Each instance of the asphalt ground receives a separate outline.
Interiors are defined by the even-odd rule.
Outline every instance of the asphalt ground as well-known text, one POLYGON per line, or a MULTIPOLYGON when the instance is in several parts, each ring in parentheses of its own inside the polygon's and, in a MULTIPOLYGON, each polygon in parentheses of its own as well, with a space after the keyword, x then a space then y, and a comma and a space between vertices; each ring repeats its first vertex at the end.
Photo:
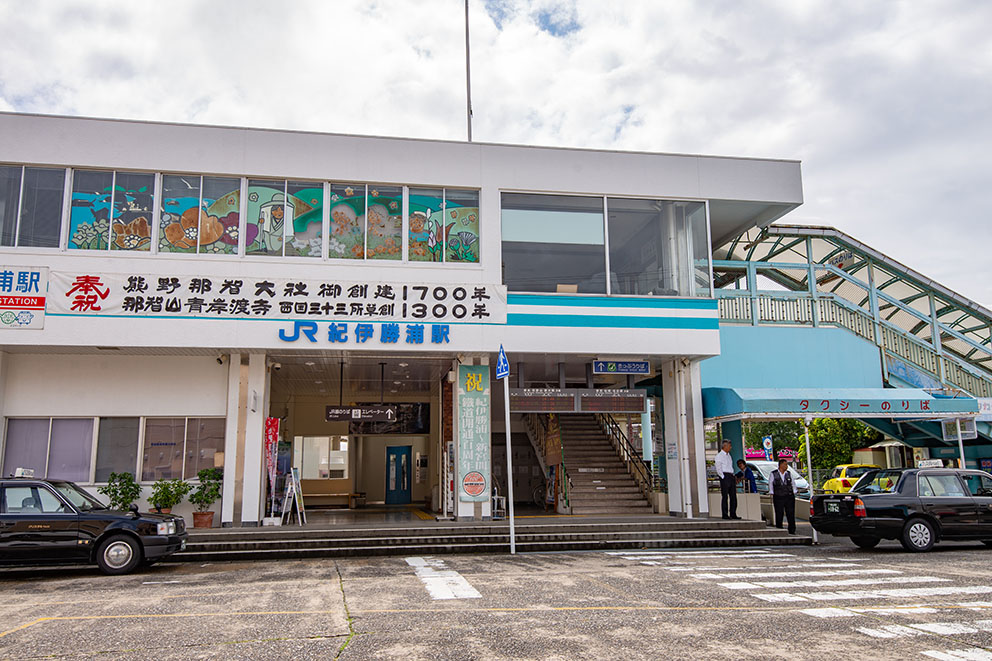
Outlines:
POLYGON ((928 554, 908 554, 892 541, 868 552, 847 542, 830 538, 821 546, 656 550, 505 555, 453 555, 202 564, 166 562, 125 577, 105 577, 94 568, 0 569, 0 658, 221 659, 558 659, 992 659, 992 586, 988 569, 992 551, 979 544, 941 544, 928 554))

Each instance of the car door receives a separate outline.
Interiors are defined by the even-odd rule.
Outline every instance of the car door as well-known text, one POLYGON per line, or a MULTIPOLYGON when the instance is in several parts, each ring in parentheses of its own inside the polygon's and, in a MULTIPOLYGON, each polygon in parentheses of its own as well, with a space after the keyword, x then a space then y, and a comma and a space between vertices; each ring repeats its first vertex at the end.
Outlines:
POLYGON ((950 537, 975 535, 978 524, 978 513, 976 503, 958 476, 950 471, 939 473, 921 473, 918 479, 918 491, 922 509, 937 520, 942 530, 942 535, 950 537))
POLYGON ((978 525, 979 532, 992 539, 992 476, 978 472, 969 472, 962 474, 962 478, 966 484, 976 504, 977 509, 978 525))
POLYGON ((87 550, 78 544, 78 515, 72 507, 66 503, 44 484, 39 483, 29 484, 8 484, 4 486, 2 500, 4 504, 2 549, 5 557, 10 560, 69 561, 85 557, 87 550))

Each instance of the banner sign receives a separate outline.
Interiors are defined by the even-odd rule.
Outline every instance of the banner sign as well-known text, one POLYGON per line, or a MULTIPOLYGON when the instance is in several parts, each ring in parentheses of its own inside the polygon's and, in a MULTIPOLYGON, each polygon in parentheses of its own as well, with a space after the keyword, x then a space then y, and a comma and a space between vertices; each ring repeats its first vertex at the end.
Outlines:
POLYGON ((267 417, 265 421, 265 429, 264 434, 266 465, 269 479, 270 489, 270 493, 274 499, 276 490, 277 462, 279 427, 280 419, 276 417, 267 417))
POLYGON ((458 472, 457 486, 460 502, 484 502, 490 499, 491 453, 490 375, 488 366, 459 365, 457 371, 456 410, 455 408, 458 472))
POLYGON ((364 321, 390 321, 506 324, 506 288, 502 285, 443 285, 370 281, 338 281, 214 276, 210 275, 180 276, 153 274, 113 274, 89 272, 51 272, 51 313, 96 316, 121 316, 242 320, 249 319, 364 321))
POLYGON ((44 267, 38 268, 14 266, 0 266, 0 329, 43 329, 44 325, 49 268, 44 267))
POLYGON ((650 375, 650 365, 648 361, 593 361, 593 374, 633 374, 650 375))

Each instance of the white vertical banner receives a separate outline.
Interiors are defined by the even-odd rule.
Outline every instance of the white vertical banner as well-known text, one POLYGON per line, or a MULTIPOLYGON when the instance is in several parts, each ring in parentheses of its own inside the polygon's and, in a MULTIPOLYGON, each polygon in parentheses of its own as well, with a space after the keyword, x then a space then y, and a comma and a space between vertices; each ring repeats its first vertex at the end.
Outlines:
POLYGON ((458 469, 456 487, 459 502, 488 502, 491 492, 491 459, 490 390, 489 367, 485 365, 459 365, 457 370, 456 403, 458 458, 458 469))

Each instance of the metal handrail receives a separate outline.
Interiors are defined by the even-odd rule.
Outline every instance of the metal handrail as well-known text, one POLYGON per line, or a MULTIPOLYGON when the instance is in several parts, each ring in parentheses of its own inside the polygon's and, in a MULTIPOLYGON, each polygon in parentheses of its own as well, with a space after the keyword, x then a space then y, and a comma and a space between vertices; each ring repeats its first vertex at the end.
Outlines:
POLYGON ((646 497, 650 492, 657 491, 659 486, 656 482, 655 476, 636 448, 633 447, 619 423, 609 414, 596 414, 597 419, 613 445, 626 463, 628 469, 638 482, 639 486, 646 497))

